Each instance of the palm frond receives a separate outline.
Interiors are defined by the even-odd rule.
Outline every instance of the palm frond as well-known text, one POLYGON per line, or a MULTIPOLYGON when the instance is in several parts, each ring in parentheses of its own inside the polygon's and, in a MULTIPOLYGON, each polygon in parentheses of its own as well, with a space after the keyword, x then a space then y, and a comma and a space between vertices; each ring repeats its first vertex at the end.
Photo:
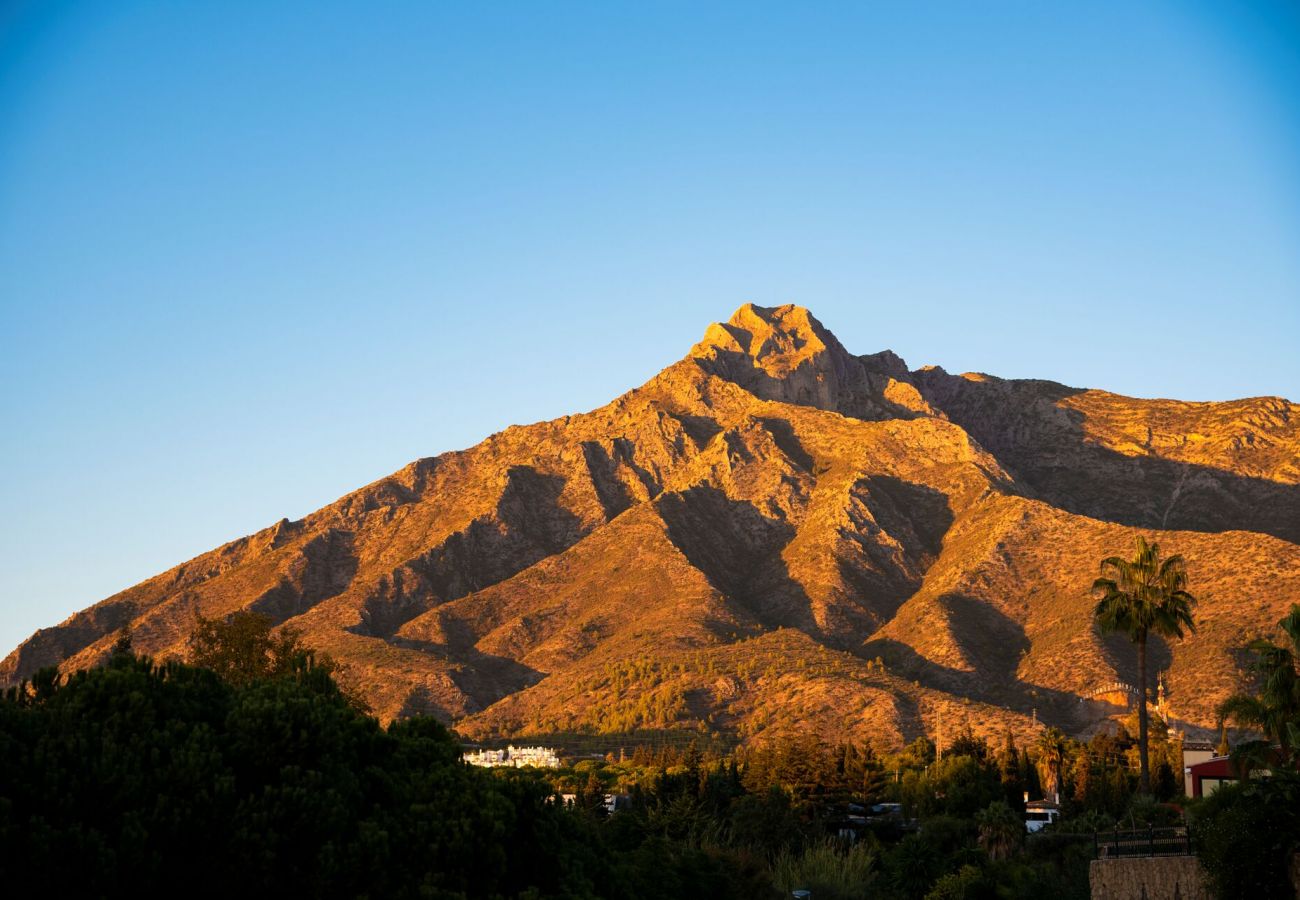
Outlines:
POLYGON ((1249 727, 1263 727, 1268 720, 1269 714, 1267 707, 1257 698, 1249 695, 1239 694, 1228 698, 1220 704, 1217 711, 1220 721, 1230 721, 1249 727))
POLYGON ((1281 627, 1291 640, 1297 653, 1300 653, 1300 604, 1293 604, 1291 610, 1279 623, 1281 627))

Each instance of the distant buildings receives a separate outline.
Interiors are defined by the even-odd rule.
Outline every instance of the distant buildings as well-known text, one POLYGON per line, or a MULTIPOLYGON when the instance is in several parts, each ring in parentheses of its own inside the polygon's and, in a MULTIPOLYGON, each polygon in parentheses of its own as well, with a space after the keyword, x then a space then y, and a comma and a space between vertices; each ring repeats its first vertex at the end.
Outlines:
MULTIPOLYGON (((626 794, 604 794, 600 806, 606 813, 611 815, 616 812, 622 811, 631 808, 631 796, 626 794)), ((565 807, 573 807, 577 805, 578 797, 577 793, 563 793, 558 796, 565 807)))
POLYGON ((475 751, 468 751, 463 754, 463 760, 472 765, 486 767, 515 767, 558 768, 562 765, 555 750, 543 747, 517 747, 510 745, 504 749, 496 750, 483 749, 475 751))

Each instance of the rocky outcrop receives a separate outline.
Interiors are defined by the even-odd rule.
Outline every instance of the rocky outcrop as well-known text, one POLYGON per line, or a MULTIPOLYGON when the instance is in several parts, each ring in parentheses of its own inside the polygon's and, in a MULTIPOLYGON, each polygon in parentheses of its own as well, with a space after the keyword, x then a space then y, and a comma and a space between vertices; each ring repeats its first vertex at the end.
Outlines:
POLYGON ((1192 403, 1164 400, 1137 400, 1100 391, 1080 390, 1045 381, 1008 381, 974 373, 955 377, 933 367, 916 373, 915 382, 925 398, 997 457, 1027 490, 1060 508, 1086 516, 1147 528, 1207 531, 1248 530, 1300 542, 1300 406, 1279 398, 1258 398, 1222 403, 1192 403))
POLYGON ((745 306, 650 382, 589 413, 504 430, 472 448, 420 460, 297 521, 284 521, 191 560, 37 633, 0 663, 0 680, 14 683, 44 666, 85 667, 104 659, 119 627, 130 625, 135 647, 160 657, 183 656, 195 618, 254 608, 302 632, 307 642, 343 662, 344 676, 382 718, 430 712, 473 734, 687 727, 749 737, 789 727, 893 743, 936 728, 1026 732, 1042 719, 1081 732, 1114 709, 1082 698, 1100 684, 1135 680, 1131 650, 1091 628, 1088 589, 1101 556, 1127 552, 1140 532, 1189 557, 1199 630, 1184 642, 1151 647, 1180 726, 1212 726, 1214 705, 1242 683, 1240 646, 1271 627, 1300 591, 1300 421, 1294 403, 1270 398, 1215 404, 1138 400, 1040 382, 910 369, 890 351, 855 357, 805 308, 745 306))

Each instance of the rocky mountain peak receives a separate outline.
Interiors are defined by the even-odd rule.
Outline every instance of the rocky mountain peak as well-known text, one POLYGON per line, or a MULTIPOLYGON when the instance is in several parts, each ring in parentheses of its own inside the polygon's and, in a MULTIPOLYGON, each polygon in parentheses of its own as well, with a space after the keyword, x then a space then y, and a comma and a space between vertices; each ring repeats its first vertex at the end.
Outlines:
POLYGON ((900 357, 888 350, 869 356, 855 357, 804 307, 791 304, 766 308, 750 303, 739 308, 726 323, 712 323, 688 355, 709 374, 739 385, 762 399, 820 408, 860 419, 905 418, 934 413, 910 384, 906 366, 900 357))
POLYGON ((727 322, 710 324, 703 338, 691 351, 691 357, 706 359, 728 358, 740 362, 739 357, 756 369, 773 378, 785 378, 805 366, 824 371, 845 367, 852 358, 835 337, 806 308, 790 304, 776 307, 762 307, 749 303, 740 307, 727 322))

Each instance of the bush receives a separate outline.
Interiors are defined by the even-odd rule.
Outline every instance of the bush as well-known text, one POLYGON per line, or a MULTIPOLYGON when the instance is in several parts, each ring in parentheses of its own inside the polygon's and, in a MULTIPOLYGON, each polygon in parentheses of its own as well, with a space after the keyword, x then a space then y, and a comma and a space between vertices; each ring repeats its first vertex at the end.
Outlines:
POLYGON ((1102 810, 1088 810, 1080 814, 1060 821, 1052 829, 1055 833, 1064 834, 1091 835, 1098 832, 1109 831, 1117 828, 1115 819, 1102 810))
POLYGON ((1182 823, 1182 813, 1178 808, 1170 804, 1161 802, 1150 796, 1139 795, 1133 797, 1125 815, 1121 817, 1116 827, 1123 829, 1140 829, 1148 826, 1161 827, 1171 827, 1182 823))
POLYGON ((773 865, 773 882, 786 898, 796 889, 810 890, 815 900, 866 900, 871 894, 871 887, 876 875, 878 852, 873 842, 860 841, 846 847, 839 841, 828 840, 810 846, 800 854, 784 851, 778 855, 773 865))
POLYGON ((1288 879, 1288 866, 1300 842, 1300 777, 1292 773, 1280 773, 1269 781, 1243 783, 1224 786, 1192 808, 1192 835, 1200 859, 1221 899, 1292 896, 1293 890, 1288 879))
POLYGON ((942 876, 926 896, 924 900, 965 900, 969 896, 973 896, 977 891, 983 875, 979 869, 971 865, 967 865, 955 872, 942 876))

